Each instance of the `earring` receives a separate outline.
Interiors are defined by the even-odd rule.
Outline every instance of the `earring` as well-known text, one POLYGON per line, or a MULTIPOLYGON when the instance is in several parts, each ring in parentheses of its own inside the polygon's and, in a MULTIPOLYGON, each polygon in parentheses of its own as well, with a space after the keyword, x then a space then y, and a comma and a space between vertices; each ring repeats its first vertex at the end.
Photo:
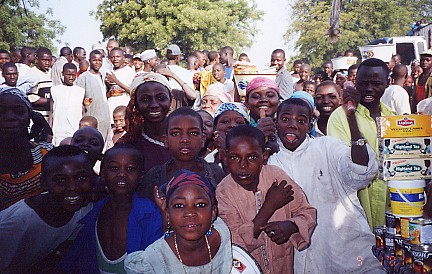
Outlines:
POLYGON ((171 230, 169 222, 167 224, 167 229, 165 233, 164 234, 165 239, 166 238, 169 237, 170 233, 174 232, 171 230))
POLYGON ((214 228, 214 224, 212 222, 210 229, 205 233, 209 236, 211 236, 213 234, 212 229, 214 228))

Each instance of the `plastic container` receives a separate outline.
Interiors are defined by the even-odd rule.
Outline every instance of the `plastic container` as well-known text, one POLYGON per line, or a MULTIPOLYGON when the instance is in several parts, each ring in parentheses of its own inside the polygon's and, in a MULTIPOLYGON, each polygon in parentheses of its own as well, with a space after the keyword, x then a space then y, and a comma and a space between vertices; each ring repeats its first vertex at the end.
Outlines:
POLYGON ((388 186, 390 191, 390 195, 392 212, 395 216, 404 217, 421 217, 423 214, 423 207, 426 203, 426 196, 424 192, 424 189, 426 185, 425 180, 401 180, 399 181, 388 181, 388 186))

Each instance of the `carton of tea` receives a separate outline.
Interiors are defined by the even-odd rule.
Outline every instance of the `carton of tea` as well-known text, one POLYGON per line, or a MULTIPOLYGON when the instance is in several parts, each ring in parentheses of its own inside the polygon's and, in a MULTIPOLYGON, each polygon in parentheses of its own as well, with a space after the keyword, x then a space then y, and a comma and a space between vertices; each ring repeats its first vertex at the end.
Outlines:
POLYGON ((432 124, 431 115, 401 115, 397 116, 382 116, 377 118, 378 137, 383 138, 413 137, 424 137, 432 135, 432 131, 431 126, 432 124))
POLYGON ((408 158, 428 158, 432 157, 431 148, 431 136, 425 137, 412 137, 390 138, 378 138, 379 157, 385 159, 408 158))
POLYGON ((379 169, 379 175, 381 179, 388 180, 424 179, 431 179, 431 162, 432 158, 413 158, 411 159, 384 159, 380 160, 379 169))

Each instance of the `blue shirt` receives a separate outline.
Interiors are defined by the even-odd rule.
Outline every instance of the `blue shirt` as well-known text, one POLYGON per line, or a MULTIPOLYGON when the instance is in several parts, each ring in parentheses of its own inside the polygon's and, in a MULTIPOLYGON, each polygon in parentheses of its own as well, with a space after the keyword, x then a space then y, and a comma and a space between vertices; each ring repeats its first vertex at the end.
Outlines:
MULTIPOLYGON (((109 201, 110 197, 108 197, 95 204, 93 208, 79 223, 84 225, 74 243, 67 253, 60 266, 65 273, 99 273, 97 258, 97 246, 95 231, 96 222, 104 205, 109 201)), ((128 221, 127 253, 145 249, 162 236, 162 218, 158 207, 151 201, 134 194, 133 196, 132 207, 128 221)))

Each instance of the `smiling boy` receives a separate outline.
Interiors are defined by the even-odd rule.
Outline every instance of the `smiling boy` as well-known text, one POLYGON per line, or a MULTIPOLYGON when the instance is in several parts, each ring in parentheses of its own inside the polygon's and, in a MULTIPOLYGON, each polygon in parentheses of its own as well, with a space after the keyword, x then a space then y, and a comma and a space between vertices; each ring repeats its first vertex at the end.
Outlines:
POLYGON ((326 80, 319 85, 316 89, 315 94, 315 104, 316 108, 321 115, 314 121, 315 133, 315 137, 319 137, 327 135, 327 126, 328 120, 332 112, 339 107, 341 100, 335 83, 329 80, 326 80))
POLYGON ((275 67, 277 72, 275 81, 278 85, 280 92, 281 99, 286 99, 290 97, 292 95, 293 91, 293 79, 290 73, 286 70, 285 63, 286 62, 285 53, 282 49, 277 49, 272 52, 270 65, 275 67))
POLYGON ((270 157, 269 164, 282 168, 304 191, 310 204, 317 208, 317 226, 312 234, 310 247, 302 251, 295 253, 294 260, 295 273, 383 273, 379 261, 372 255, 371 248, 374 243, 374 236, 370 231, 362 208, 357 198, 357 191, 366 186, 377 172, 378 168, 373 150, 362 140, 353 111, 343 108, 347 113, 353 144, 351 148, 335 138, 328 137, 310 138, 312 112, 314 107, 312 97, 307 93, 303 98, 291 98, 281 103, 277 115, 277 132, 279 139, 280 151, 270 157))
POLYGON ((93 178, 93 172, 89 164, 89 159, 86 153, 80 149, 72 146, 65 145, 53 149, 44 156, 42 164, 42 175, 41 182, 47 193, 40 194, 31 198, 25 199, 0 212, 0 250, 4 251, 0 261, 0 273, 26 273, 34 264, 43 260, 47 255, 70 237, 77 228, 77 222, 90 211, 93 205, 89 203, 91 186, 93 178))

